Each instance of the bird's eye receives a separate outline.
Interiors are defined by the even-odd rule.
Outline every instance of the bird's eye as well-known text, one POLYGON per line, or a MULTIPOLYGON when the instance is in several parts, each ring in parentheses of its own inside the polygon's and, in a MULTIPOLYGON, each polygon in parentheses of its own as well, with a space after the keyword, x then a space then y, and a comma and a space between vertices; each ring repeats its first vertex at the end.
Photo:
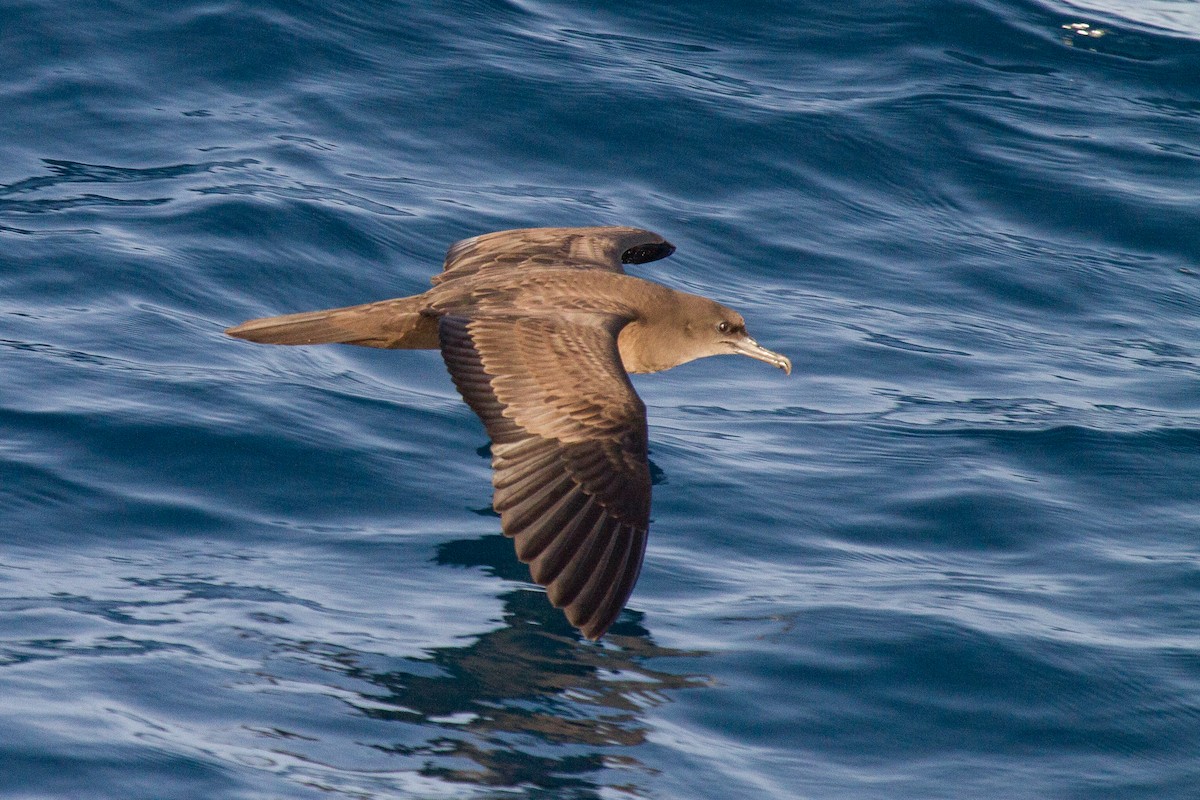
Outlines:
POLYGON ((717 330, 721 333, 727 333, 731 331, 731 326, 729 322, 725 321, 721 321, 717 326, 717 330))

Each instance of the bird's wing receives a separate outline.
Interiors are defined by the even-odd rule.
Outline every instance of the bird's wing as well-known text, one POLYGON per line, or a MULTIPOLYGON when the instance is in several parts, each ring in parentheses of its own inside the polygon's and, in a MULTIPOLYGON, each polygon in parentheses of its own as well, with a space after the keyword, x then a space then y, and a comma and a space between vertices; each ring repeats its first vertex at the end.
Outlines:
POLYGON ((505 533, 514 539, 518 557, 530 566, 534 580, 547 588, 549 598, 588 639, 600 638, 620 613, 638 577, 645 548, 649 519, 651 484, 648 466, 645 409, 621 364, 615 339, 625 319, 599 314, 516 316, 509 315, 443 316, 439 323, 442 355, 462 396, 483 421, 492 440, 494 500, 505 533))
POLYGON ((509 269, 523 272, 539 269, 581 268, 623 272, 622 264, 639 264, 667 257, 674 251, 674 247, 657 234, 641 229, 626 227, 582 227, 578 228, 536 228, 501 231, 461 240, 450 247, 445 258, 444 271, 431 280, 435 285, 485 270, 509 269))

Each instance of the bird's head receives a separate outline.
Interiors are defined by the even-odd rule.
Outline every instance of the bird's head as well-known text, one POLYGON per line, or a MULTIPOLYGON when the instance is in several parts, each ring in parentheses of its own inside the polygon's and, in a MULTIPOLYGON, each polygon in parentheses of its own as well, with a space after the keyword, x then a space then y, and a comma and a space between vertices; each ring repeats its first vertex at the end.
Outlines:
POLYGON ((621 334, 621 356, 630 372, 651 372, 666 369, 704 357, 728 354, 744 355, 768 363, 790 374, 792 364, 787 357, 761 346, 747 333, 744 319, 739 313, 704 297, 674 291, 672 308, 629 326, 621 334))
POLYGON ((691 346, 692 359, 715 355, 732 354, 745 355, 772 365, 790 374, 792 365, 788 357, 761 346, 747 332, 744 318, 739 313, 720 304, 705 298, 695 298, 701 302, 688 303, 693 307, 689 311, 684 329, 691 346))

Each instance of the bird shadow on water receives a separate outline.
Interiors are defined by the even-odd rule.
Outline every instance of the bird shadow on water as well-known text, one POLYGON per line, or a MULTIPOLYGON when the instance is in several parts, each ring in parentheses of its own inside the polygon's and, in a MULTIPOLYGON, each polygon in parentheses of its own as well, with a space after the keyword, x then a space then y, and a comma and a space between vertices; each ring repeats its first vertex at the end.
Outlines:
MULTIPOLYGON (((467 645, 428 650, 427 658, 408 658, 406 668, 375 670, 341 659, 346 675, 373 688, 357 692, 363 701, 357 710, 374 721, 401 723, 395 744, 377 741, 370 746, 410 764, 397 765, 434 780, 550 798, 597 799, 616 786, 601 775, 605 770, 620 769, 620 787, 636 792, 636 771, 651 771, 630 751, 648 740, 647 710, 670 701, 671 691, 710 685, 708 675, 666 673, 646 666, 652 658, 697 655, 655 646, 635 614, 627 610, 602 644, 587 644, 540 591, 522 588, 503 594, 504 626, 475 638, 467 645), (414 739, 412 725, 420 727, 414 739)), ((504 578, 527 582, 528 568, 514 558, 511 542, 497 534, 448 543, 438 548, 437 564, 485 568, 504 578)))
MULTIPOLYGON (((705 675, 668 673, 647 666, 652 659, 698 655, 655 646, 636 613, 626 610, 601 644, 586 643, 540 591, 522 588, 503 594, 504 625, 460 647, 435 648, 410 671, 355 671, 354 677, 378 688, 361 712, 374 719, 420 724, 423 732, 417 741, 373 745, 378 750, 413 762, 420 775, 442 781, 511 791, 518 788, 531 797, 597 798, 615 785, 604 780, 601 771, 618 767, 624 789, 637 771, 651 772, 630 750, 646 742, 650 726, 644 712, 669 701, 672 690, 710 686, 713 679, 705 675)), ((450 542, 438 547, 438 564, 487 569, 509 580, 528 580, 528 569, 513 556, 511 542, 499 534, 450 542)))
MULTIPOLYGON (((463 640, 462 644, 424 649, 420 655, 392 656, 374 647, 364 650, 325 641, 268 636, 270 682, 294 684, 307 667, 318 668, 311 680, 329 688, 368 725, 351 724, 352 736, 332 739, 351 746, 344 759, 323 757, 326 732, 293 733, 294 722, 272 728, 272 738, 287 737, 289 756, 305 763, 297 774, 320 775, 322 784, 336 785, 343 776, 359 782, 364 774, 413 776, 453 792, 453 796, 548 798, 559 800, 599 800, 616 792, 636 798, 647 793, 639 781, 657 774, 639 750, 649 745, 654 727, 652 710, 669 703, 678 690, 712 687, 715 679, 704 674, 669 672, 651 666, 664 658, 695 658, 705 654, 656 646, 637 612, 626 609, 600 643, 586 642, 539 589, 522 586, 499 596, 504 608, 500 627, 463 640), (365 746, 379 758, 350 755, 365 746)), ((433 560, 440 566, 483 570, 509 581, 528 583, 528 568, 516 559, 510 539, 498 534, 440 544, 433 560)))

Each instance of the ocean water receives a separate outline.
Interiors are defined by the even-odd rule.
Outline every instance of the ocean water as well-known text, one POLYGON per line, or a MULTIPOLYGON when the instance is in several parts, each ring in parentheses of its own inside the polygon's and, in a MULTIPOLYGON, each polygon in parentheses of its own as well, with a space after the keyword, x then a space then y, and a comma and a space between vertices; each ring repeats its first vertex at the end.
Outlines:
POLYGON ((1200 798, 1200 11, 1197 2, 959 0, 889 3, 723 2, 70 2, 0 0, 0 745, 2 798, 657 798, 1200 798), (634 380, 647 405, 656 488, 646 566, 627 610, 601 645, 583 642, 528 578, 491 511, 487 438, 432 352, 257 347, 222 336, 223 327, 251 318, 422 292, 450 242, 493 229, 627 223, 663 233, 679 252, 636 273, 740 309, 756 339, 793 357, 791 377, 749 359, 710 359, 634 380))

